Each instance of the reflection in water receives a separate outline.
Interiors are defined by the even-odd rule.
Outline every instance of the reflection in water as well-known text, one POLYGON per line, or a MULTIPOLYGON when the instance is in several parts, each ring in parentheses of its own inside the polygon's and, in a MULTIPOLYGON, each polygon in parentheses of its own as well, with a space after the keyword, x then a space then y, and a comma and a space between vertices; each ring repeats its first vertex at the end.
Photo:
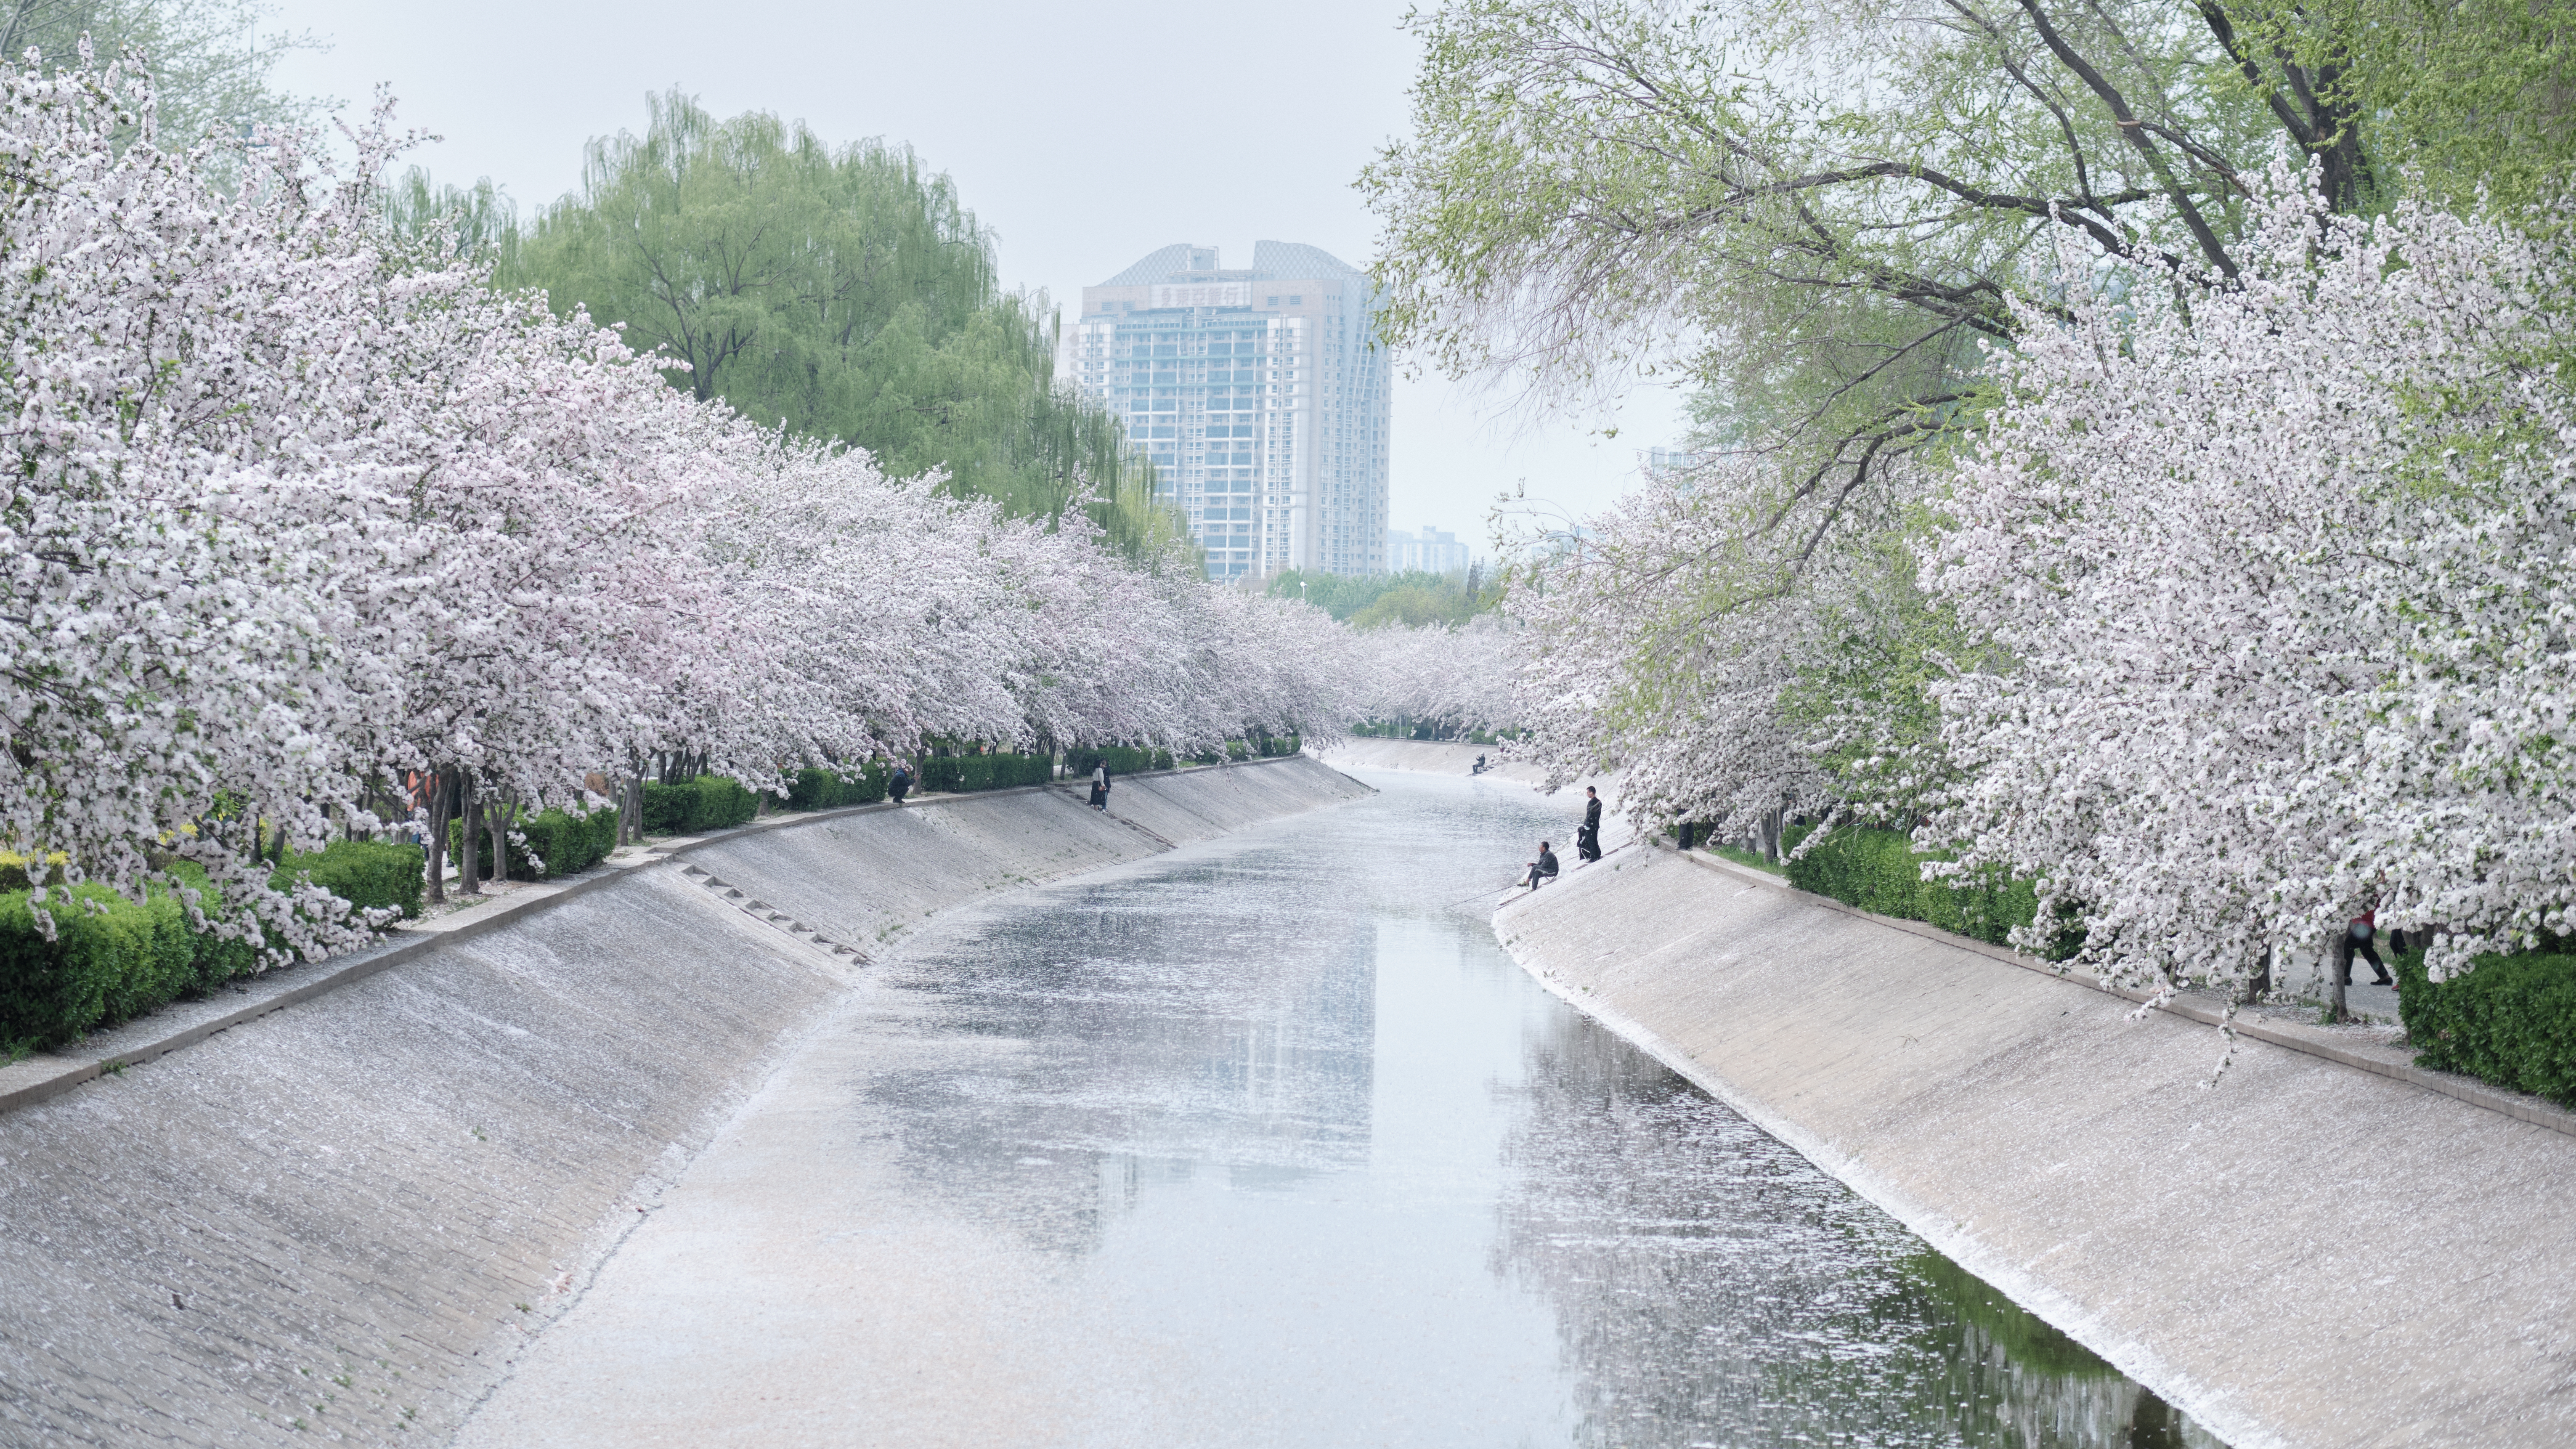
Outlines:
POLYGON ((1504 1142, 1508 1173, 1496 1267, 1542 1288, 1557 1309, 1563 1355, 1582 1409, 1578 1444, 1692 1443, 1714 1428, 1716 1444, 1838 1443, 2167 1449, 2217 1442, 2083 1347, 2011 1303, 1785 1147, 1591 1021, 1566 1011, 1530 1032, 1520 1108, 1504 1142))
POLYGON ((1076 1252, 1095 1246, 1101 1211, 1130 1208, 1148 1180, 1183 1182, 1212 1167, 1237 1186, 1278 1185, 1363 1161, 1367 1148, 1373 1026, 1371 931, 1365 918, 1324 911, 1262 925, 1232 904, 1279 884, 1259 859, 1200 862, 1150 880, 1064 892, 1047 912, 1007 912, 981 922, 969 944, 918 961, 914 983, 936 989, 944 1028, 1026 1047, 995 1054, 977 1070, 946 1063, 880 1078, 878 1094, 911 1108, 903 1145, 912 1170, 967 1202, 1001 1207, 1008 1223, 1045 1247, 1076 1252), (999 1177, 1025 1188, 1034 1167, 1069 1186, 1054 1196, 1017 1191, 998 1205, 987 1189, 999 1177), (1262 960, 1268 969, 1212 974, 1207 961, 1262 960), (1294 951, 1279 950, 1278 928, 1300 932, 1294 951))
POLYGON ((900 1159, 922 1199, 1039 1249, 1092 1339, 1150 1359, 1152 1381, 1067 1442, 1660 1446, 2209 1446, 2215 1442, 2091 1354, 2010 1304, 1804 1160, 1539 988, 1504 957, 1483 920, 1444 905, 1496 882, 1563 820, 1515 789, 1386 776, 1383 795, 1101 881, 1036 893, 946 925, 910 953, 882 1065, 856 1084, 899 1138, 900 1159))

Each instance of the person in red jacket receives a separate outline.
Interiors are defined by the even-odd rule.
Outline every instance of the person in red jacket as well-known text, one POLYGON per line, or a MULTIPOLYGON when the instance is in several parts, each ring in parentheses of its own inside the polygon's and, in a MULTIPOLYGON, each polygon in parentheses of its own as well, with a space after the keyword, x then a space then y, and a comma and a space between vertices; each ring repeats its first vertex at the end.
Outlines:
POLYGON ((2349 987, 2353 961, 2356 953, 2373 965, 2377 977, 2375 984, 2383 986, 2393 985, 2394 981, 2374 947, 2375 927, 2375 905, 2351 920, 2338 943, 2336 969, 2338 982, 2349 987))

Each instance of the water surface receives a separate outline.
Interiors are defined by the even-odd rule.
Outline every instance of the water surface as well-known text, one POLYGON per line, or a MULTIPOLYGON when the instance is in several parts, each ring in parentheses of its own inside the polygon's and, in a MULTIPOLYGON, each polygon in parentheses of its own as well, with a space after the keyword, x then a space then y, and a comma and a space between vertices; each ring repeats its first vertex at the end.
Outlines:
POLYGON ((1519 786, 1387 773, 1366 776, 1382 795, 945 922, 905 953, 891 981, 907 1002, 902 1062, 851 1077, 923 1211, 1013 1239, 1048 1263, 1049 1295, 1073 1306, 1050 1332, 1068 1360, 1120 1346, 1064 1442, 1210 1444, 1472 1446, 2207 1446, 2216 1442, 2132 1381, 1962 1271, 1803 1159, 1538 987, 1503 954, 1486 922, 1493 895, 1543 834, 1563 845, 1567 816, 1519 786))

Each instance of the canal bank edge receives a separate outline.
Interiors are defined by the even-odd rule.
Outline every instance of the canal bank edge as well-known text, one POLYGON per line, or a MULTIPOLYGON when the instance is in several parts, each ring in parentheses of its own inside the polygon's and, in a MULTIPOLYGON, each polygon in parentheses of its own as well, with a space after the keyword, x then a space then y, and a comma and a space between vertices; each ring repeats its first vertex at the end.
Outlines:
POLYGON ((1371 793, 1313 759, 1294 759, 1120 779, 1106 816, 1057 787, 936 798, 898 808, 799 817, 697 843, 671 869, 633 868, 474 932, 452 932, 298 1010, 277 1010, 172 1054, 0 1116, 0 1351, 0 1444, 289 1444, 316 1430, 374 1442, 442 1442, 522 1343, 576 1299, 588 1277, 712 1134, 847 991, 860 967, 814 937, 875 949, 942 911, 1371 793))
MULTIPOLYGON (((642 869, 657 866, 721 842, 875 812, 931 808, 947 800, 1012 798, 1047 791, 1078 795, 1079 783, 1017 787, 968 795, 924 793, 908 804, 883 803, 764 816, 735 829, 692 836, 662 837, 618 851, 592 870, 572 878, 531 883, 471 909, 393 928, 385 938, 343 956, 285 967, 235 982, 202 999, 176 1002, 134 1022, 92 1033, 69 1049, 0 1063, 0 1115, 206 1040, 232 1027, 360 981, 437 949, 519 921, 642 869)), ((1199 772, 1199 768, 1236 769, 1278 765, 1283 757, 1121 776, 1118 784, 1199 772)), ((1167 850, 1175 844, 1130 820, 1127 824, 1167 850)))
POLYGON ((2224 1048, 2214 1029, 2107 994, 1664 851, 1632 848, 1496 912, 1497 936, 1535 978, 1853 1187, 1965 1267, 2100 1353, 2240 1449, 2280 1446, 2553 1446, 2576 1442, 2576 1138, 2394 1078, 2270 1042, 2243 1040, 2224 1078, 2206 1086, 2224 1048))

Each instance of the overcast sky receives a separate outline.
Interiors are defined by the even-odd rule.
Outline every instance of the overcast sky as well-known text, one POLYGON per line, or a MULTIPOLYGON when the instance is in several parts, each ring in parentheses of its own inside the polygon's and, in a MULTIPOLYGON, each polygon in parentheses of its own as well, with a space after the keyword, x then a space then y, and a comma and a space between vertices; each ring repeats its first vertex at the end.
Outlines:
MULTIPOLYGON (((1256 238, 1309 242, 1361 267, 1372 261, 1376 228, 1350 183, 1374 152, 1404 131, 1417 44, 1398 28, 1404 0, 1317 0, 1294 7, 997 1, 959 5, 740 0, 733 5, 462 0, 437 5, 282 0, 274 22, 328 40, 329 50, 290 58, 277 79, 285 89, 362 104, 380 82, 394 88, 403 122, 443 137, 417 155, 443 182, 491 176, 525 209, 573 188, 585 139, 644 125, 643 94, 678 84, 720 116, 759 108, 804 121, 829 141, 877 137, 913 145, 997 234, 1004 281, 1070 301, 1155 247, 1181 241, 1219 245, 1226 266, 1248 266, 1256 238)), ((1599 439, 1600 418, 1532 418, 1473 385, 1400 377, 1395 395, 1391 514, 1396 527, 1440 526, 1482 542, 1493 495, 1519 485, 1579 516, 1599 511, 1630 485, 1637 449, 1672 441, 1681 429, 1676 398, 1643 393, 1624 406, 1616 440, 1599 439)))

